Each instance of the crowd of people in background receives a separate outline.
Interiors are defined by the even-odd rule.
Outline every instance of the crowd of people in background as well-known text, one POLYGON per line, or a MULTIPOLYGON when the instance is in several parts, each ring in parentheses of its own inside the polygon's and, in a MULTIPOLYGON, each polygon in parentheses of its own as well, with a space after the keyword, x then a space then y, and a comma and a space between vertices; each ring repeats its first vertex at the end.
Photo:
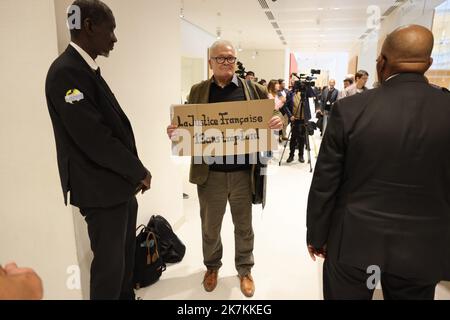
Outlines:
MULTIPOLYGON (((253 81, 267 88, 269 99, 275 100, 275 110, 280 111, 283 116, 283 128, 279 133, 279 142, 290 141, 290 155, 286 163, 293 162, 296 149, 299 153, 299 162, 304 163, 303 150, 305 148, 306 132, 306 128, 305 124, 311 120, 311 116, 308 110, 301 105, 300 94, 294 90, 294 80, 290 79, 288 89, 284 79, 272 79, 268 82, 264 79, 259 80, 254 71, 248 71, 245 75, 246 81, 253 81), (292 136, 289 138, 286 132, 291 125, 292 136), (307 110, 307 115, 304 114, 307 110)), ((315 113, 317 121, 313 127, 319 129, 322 137, 323 136, 330 118, 334 104, 340 99, 362 93, 368 90, 367 85, 369 78, 369 73, 364 70, 360 70, 354 75, 349 73, 343 81, 343 90, 336 89, 336 79, 330 79, 327 86, 322 87, 315 85, 312 87, 315 106, 315 113)), ((378 81, 373 84, 374 88, 378 87, 378 81)))

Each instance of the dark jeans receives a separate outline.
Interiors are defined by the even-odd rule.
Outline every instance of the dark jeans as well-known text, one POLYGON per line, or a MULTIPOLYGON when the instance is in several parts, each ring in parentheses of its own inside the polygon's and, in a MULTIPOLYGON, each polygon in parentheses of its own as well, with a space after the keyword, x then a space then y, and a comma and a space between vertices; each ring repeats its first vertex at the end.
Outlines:
POLYGON ((81 208, 80 210, 88 225, 88 231, 94 258, 91 265, 90 296, 91 300, 134 300, 135 296, 133 285, 133 274, 135 255, 136 223, 138 206, 136 198, 134 197, 127 202, 110 208, 81 208))
POLYGON ((303 156, 304 152, 305 144, 305 135, 306 131, 303 120, 296 120, 291 124, 291 128, 292 132, 290 143, 290 156, 294 156, 296 148, 299 150, 299 156, 303 156))

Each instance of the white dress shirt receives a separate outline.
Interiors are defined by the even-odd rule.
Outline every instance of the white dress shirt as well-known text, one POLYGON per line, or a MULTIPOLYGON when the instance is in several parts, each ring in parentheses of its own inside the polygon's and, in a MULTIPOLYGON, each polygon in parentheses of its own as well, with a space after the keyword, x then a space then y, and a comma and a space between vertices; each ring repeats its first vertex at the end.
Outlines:
POLYGON ((70 42, 70 44, 82 57, 91 68, 92 70, 96 71, 99 67, 95 61, 88 53, 79 46, 73 42, 70 42))

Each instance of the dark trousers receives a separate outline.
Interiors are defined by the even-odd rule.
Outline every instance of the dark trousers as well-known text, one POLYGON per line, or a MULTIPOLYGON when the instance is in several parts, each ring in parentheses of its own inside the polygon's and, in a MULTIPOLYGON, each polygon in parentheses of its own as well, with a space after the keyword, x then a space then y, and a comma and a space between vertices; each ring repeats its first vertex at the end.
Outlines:
MULTIPOLYGON (((374 273, 369 274, 364 271, 338 262, 334 262, 327 258, 323 268, 323 291, 325 300, 371 300, 373 295, 374 289, 369 289, 367 283, 368 278, 374 273)), ((428 283, 425 281, 421 281, 409 279, 404 279, 395 275, 385 273, 381 272, 380 279, 385 300, 434 300, 435 290, 437 283, 428 283)))
POLYGON ((135 296, 132 282, 134 265, 135 253, 136 225, 138 205, 135 196, 127 202, 110 208, 82 208, 80 210, 86 221, 88 226, 88 231, 94 258, 91 265, 90 296, 91 300, 134 300, 135 296))
POLYGON ((294 157, 296 148, 299 150, 299 156, 303 156, 304 152, 305 144, 305 136, 306 130, 304 125, 304 121, 300 120, 296 120, 291 124, 291 128, 292 132, 290 143, 290 155, 294 157))

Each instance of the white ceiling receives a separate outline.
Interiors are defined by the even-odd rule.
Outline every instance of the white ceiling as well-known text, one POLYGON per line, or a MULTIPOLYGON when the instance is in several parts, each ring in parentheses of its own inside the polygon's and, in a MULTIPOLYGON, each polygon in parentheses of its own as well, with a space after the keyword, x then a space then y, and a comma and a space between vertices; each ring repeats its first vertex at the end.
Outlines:
POLYGON ((288 47, 293 51, 319 51, 323 52, 344 51, 349 51, 358 40, 368 29, 367 21, 371 14, 367 12, 368 7, 372 5, 379 6, 381 15, 388 9, 395 4, 396 0, 278 0, 274 2, 270 0, 180 0, 183 8, 184 18, 212 34, 216 35, 219 27, 223 39, 231 40, 237 45, 241 43, 242 49, 247 50, 281 49, 288 47), (284 36, 287 45, 284 45, 277 30, 284 36), (274 20, 269 20, 268 15, 272 12, 274 20), (279 28, 274 27, 272 23, 277 23, 279 28))

